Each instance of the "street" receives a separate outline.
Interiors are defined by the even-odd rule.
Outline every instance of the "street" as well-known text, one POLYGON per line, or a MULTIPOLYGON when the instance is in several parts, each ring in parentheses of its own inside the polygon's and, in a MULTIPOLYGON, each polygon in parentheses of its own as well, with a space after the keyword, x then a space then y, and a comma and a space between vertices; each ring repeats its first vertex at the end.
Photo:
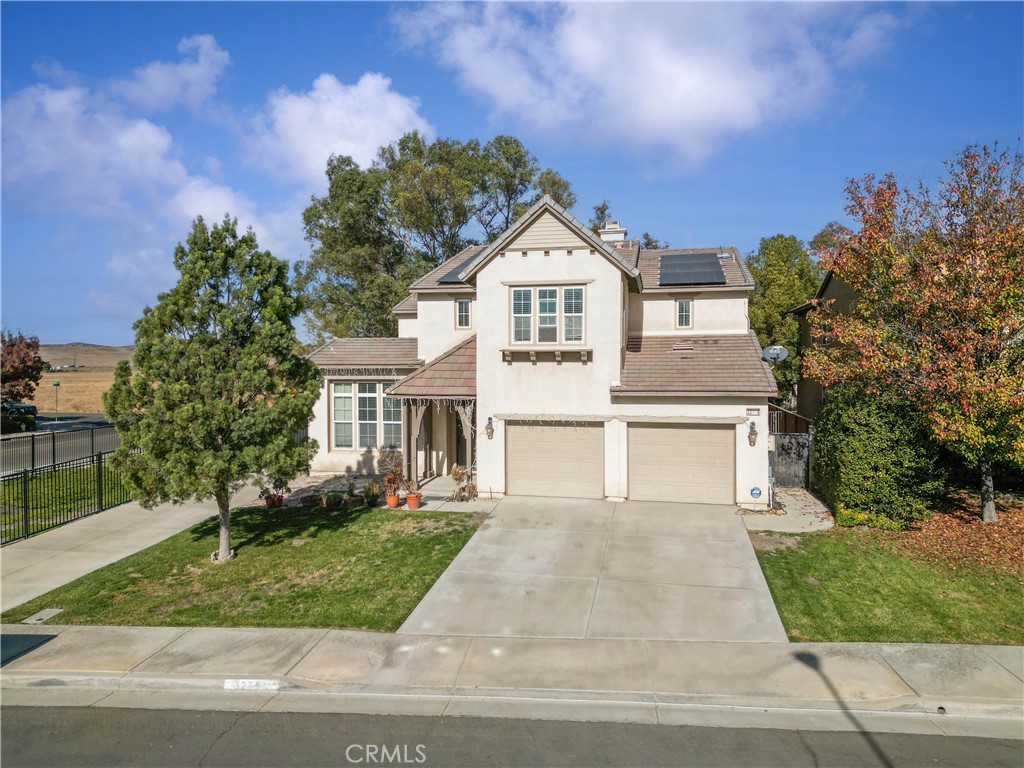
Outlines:
POLYGON ((894 766, 1020 766, 1024 760, 1024 745, 1021 741, 942 736, 849 733, 459 718, 124 709, 106 708, 5 707, 2 711, 2 761, 5 768, 36 766, 285 766, 410 765, 435 766, 894 766))

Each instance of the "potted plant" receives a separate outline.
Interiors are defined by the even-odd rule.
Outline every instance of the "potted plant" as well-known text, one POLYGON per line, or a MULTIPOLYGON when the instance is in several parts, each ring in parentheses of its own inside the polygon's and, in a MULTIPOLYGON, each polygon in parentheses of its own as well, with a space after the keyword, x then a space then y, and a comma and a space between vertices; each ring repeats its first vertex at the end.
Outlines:
POLYGON ((385 499, 386 503, 389 508, 398 508, 400 499, 398 493, 402 485, 402 479, 396 472, 388 472, 383 476, 382 480, 385 499))
POLYGON ((285 496, 292 491, 285 483, 275 481, 267 487, 262 488, 259 495, 260 499, 264 500, 267 508, 279 508, 283 506, 285 496))
POLYGON ((403 480, 402 486, 406 491, 406 501, 410 510, 416 510, 420 508, 422 499, 422 495, 418 490, 418 484, 415 478, 412 478, 403 480))
POLYGON ((378 505, 382 492, 382 488, 380 483, 375 480, 367 480, 364 485, 363 491, 365 503, 372 507, 378 505))

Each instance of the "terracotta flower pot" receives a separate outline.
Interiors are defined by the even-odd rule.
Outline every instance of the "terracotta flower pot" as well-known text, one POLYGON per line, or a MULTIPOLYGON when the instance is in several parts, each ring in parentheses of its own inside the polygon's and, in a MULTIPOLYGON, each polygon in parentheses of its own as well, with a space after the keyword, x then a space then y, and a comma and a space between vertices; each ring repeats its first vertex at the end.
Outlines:
POLYGON ((396 494, 386 494, 385 497, 386 503, 389 508, 397 508, 399 505, 399 496, 396 494))
POLYGON ((280 495, 270 496, 265 497, 265 503, 267 508, 279 508, 283 506, 284 497, 280 495))
POLYGON ((406 497, 406 501, 410 510, 418 510, 421 504, 422 494, 418 493, 408 493, 406 497))

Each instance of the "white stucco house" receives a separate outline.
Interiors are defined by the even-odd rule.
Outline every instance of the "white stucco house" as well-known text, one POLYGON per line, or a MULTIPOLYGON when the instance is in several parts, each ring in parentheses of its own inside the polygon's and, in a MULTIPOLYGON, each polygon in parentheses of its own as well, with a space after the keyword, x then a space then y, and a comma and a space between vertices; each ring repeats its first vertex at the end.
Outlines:
POLYGON ((764 508, 769 498, 768 399, 778 392, 748 322, 747 301, 754 284, 735 247, 645 250, 613 221, 597 236, 546 196, 490 245, 469 247, 409 287, 409 295, 395 307, 399 338, 333 339, 310 354, 325 376, 310 433, 320 444, 312 472, 374 472, 381 448, 402 450, 408 474, 422 481, 448 473, 454 463, 473 465, 480 494, 706 502, 764 508))

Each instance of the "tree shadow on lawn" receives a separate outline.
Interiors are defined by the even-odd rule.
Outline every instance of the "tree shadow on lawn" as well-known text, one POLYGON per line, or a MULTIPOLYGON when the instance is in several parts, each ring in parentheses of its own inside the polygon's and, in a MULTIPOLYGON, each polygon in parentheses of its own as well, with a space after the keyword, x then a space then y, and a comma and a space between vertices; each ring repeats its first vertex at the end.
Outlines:
MULTIPOLYGON (((321 534, 339 531, 350 527, 362 517, 375 511, 373 507, 364 506, 344 509, 337 508, 284 506, 279 508, 245 507, 231 510, 231 529, 234 548, 236 552, 248 547, 271 547, 299 538, 316 538, 321 534)), ((192 542, 219 535, 219 521, 214 517, 201 522, 190 529, 192 542)))

